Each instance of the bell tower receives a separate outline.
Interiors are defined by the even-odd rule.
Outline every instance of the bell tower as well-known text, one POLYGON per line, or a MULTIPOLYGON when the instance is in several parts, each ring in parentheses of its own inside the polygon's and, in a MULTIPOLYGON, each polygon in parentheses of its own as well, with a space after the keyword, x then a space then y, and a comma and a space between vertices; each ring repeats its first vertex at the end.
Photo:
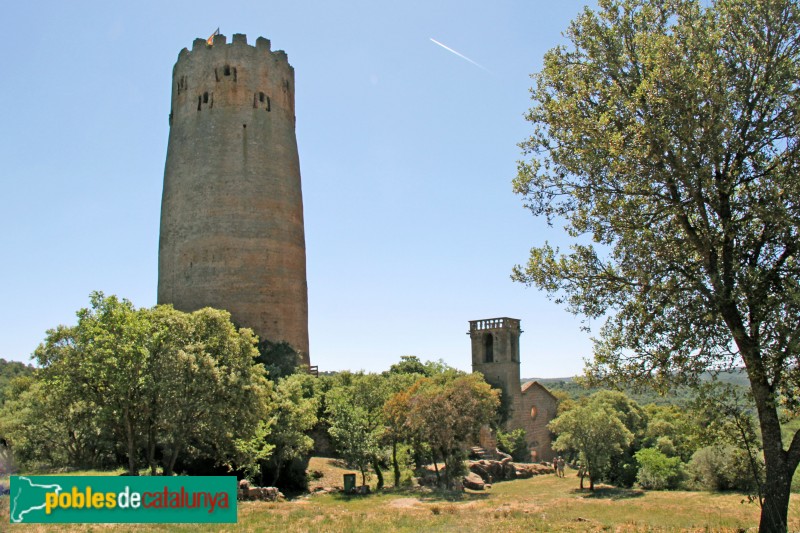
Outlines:
POLYGON ((529 381, 522 386, 520 382, 520 320, 506 317, 470 321, 470 332, 472 351, 472 367, 474 372, 481 372, 488 383, 502 389, 508 409, 506 426, 507 430, 524 429, 531 461, 535 462, 552 460, 554 453, 552 449, 552 436, 547 425, 557 415, 558 401, 544 386, 535 381, 529 381))
POLYGON ((513 418, 513 412, 518 409, 521 392, 520 385, 520 357, 519 338, 521 333, 520 326, 520 320, 506 317, 470 321, 470 332, 472 351, 472 367, 474 372, 481 372, 488 383, 502 390, 507 397, 510 410, 509 419, 513 418))

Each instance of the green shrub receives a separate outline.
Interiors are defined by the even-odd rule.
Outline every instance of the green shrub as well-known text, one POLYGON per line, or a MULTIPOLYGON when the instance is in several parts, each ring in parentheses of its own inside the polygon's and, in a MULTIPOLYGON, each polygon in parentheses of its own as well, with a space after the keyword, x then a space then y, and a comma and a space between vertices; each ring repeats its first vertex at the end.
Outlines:
POLYGON ((756 491, 759 483, 763 483, 764 469, 761 457, 757 458, 756 466, 757 474, 753 470, 753 465, 746 451, 730 445, 726 446, 719 445, 702 448, 695 452, 689 464, 689 481, 691 486, 698 489, 715 491, 734 490, 749 492, 756 491))
POLYGON ((637 477, 637 482, 642 488, 652 490, 658 490, 673 489, 678 487, 684 477, 683 466, 679 457, 669 457, 656 448, 644 448, 635 453, 635 458, 639 465, 637 477))
MULTIPOLYGON (((413 485, 414 471, 414 451, 411 446, 404 444, 398 444, 397 449, 397 459, 400 470, 400 486, 409 486, 413 485)), ((389 467, 390 476, 392 476, 391 467, 389 467)))
POLYGON ((503 452, 511 455, 513 460, 519 462, 530 462, 530 455, 527 443, 525 430, 520 428, 507 433, 499 430, 497 432, 497 438, 498 448, 503 452))

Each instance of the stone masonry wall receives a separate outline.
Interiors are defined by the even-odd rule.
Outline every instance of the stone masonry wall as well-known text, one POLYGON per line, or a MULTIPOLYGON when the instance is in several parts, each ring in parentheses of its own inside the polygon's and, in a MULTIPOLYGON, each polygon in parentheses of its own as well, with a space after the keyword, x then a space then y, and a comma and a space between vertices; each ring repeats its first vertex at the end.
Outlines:
POLYGON ((294 72, 283 51, 271 52, 269 40, 259 37, 254 47, 247 44, 245 35, 235 34, 230 44, 219 34, 210 47, 204 39, 196 39, 191 51, 183 48, 174 67, 169 141, 162 199, 158 295, 158 303, 172 303, 177 309, 189 311, 208 306, 229 310, 238 325, 252 328, 261 339, 289 342, 309 362, 306 264, 301 179, 295 133, 294 92, 294 72))

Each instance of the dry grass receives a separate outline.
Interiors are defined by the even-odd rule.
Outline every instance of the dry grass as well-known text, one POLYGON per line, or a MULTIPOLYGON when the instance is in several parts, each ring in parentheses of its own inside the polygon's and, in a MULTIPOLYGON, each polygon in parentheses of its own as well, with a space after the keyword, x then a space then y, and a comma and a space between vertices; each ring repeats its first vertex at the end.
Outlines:
POLYGON ((315 472, 322 473, 322 477, 317 479, 311 478, 309 481, 309 490, 313 492, 315 488, 334 487, 343 488, 343 474, 357 474, 357 482, 361 484, 361 476, 358 471, 347 468, 341 460, 328 458, 316 457, 311 457, 307 471, 308 473, 315 472))
MULTIPOLYGON (((281 503, 239 502, 238 524, 217 526, 177 525, 152 526, 110 525, 91 526, 83 525, 59 527, 58 531, 277 531, 284 533, 312 531, 316 532, 363 531, 496 531, 602 531, 625 532, 710 531, 728 532, 755 531, 759 513, 758 505, 741 502, 746 498, 739 493, 719 494, 696 492, 650 492, 599 486, 594 494, 579 490, 576 477, 537 476, 532 479, 498 483, 489 491, 458 494, 427 491, 421 489, 389 491, 361 497, 332 494, 304 497, 281 503)), ((313 459, 310 469, 322 471, 325 476, 314 482, 318 486, 342 485, 342 474, 350 471, 329 459, 313 459)), ((800 495, 792 495, 789 530, 800 530, 800 495)), ((8 497, 0 500, 0 524, 8 525, 8 497)), ((37 525, 18 525, 10 528, 14 531, 54 531, 37 525)))

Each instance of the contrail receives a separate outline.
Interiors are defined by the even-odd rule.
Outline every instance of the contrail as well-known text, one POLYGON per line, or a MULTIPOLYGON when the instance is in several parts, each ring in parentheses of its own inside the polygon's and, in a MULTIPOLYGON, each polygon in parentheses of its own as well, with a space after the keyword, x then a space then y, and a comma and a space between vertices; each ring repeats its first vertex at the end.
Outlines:
POLYGON ((467 57, 438 41, 432 38, 429 38, 432 42, 440 46, 450 52, 480 68, 487 72, 491 72, 483 66, 467 57))

